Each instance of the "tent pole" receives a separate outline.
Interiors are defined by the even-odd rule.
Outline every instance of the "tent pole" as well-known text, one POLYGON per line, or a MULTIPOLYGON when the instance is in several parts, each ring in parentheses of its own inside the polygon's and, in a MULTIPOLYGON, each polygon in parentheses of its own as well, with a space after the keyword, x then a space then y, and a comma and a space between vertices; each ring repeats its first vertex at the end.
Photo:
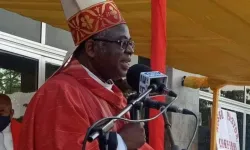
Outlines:
POLYGON ((210 146, 210 150, 216 150, 216 142, 217 132, 216 128, 217 130, 217 125, 218 123, 217 118, 219 103, 219 98, 220 88, 216 88, 214 89, 213 90, 213 96, 212 111, 212 116, 211 129, 210 136, 211 134, 210 146))

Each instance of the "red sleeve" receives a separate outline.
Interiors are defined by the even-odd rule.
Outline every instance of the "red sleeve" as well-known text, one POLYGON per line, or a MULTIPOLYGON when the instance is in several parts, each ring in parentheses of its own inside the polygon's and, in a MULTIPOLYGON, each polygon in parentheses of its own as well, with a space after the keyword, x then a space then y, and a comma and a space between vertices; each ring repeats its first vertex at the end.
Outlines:
POLYGON ((154 150, 149 144, 145 143, 142 147, 137 150, 154 150))
MULTIPOLYGON (((65 85, 61 83, 55 82, 51 82, 40 89, 36 94, 29 105, 24 118, 24 122, 23 127, 19 150, 82 150, 82 143, 87 130, 90 125, 89 121, 82 102, 85 99, 79 93, 77 89, 70 85, 65 85)), ((98 142, 93 142, 87 145, 87 150, 98 150, 98 142)))

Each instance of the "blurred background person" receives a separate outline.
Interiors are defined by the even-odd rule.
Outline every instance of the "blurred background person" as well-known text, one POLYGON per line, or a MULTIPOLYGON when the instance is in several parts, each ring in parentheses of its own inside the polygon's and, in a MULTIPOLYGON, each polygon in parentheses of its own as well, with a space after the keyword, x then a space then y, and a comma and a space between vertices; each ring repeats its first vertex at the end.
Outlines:
POLYGON ((12 105, 11 100, 8 96, 4 94, 0 94, 0 150, 16 150, 19 140, 19 136, 21 128, 21 124, 14 119, 13 120, 14 110, 12 109, 12 105))

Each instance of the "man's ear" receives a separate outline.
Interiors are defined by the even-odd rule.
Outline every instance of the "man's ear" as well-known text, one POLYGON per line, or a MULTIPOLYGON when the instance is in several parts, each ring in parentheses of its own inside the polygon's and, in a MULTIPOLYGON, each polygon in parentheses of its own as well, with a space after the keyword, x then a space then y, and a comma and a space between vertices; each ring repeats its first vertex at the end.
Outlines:
POLYGON ((14 109, 11 109, 10 118, 12 119, 14 115, 14 109))
POLYGON ((94 47, 94 41, 90 39, 91 40, 87 40, 85 44, 85 51, 88 56, 92 58, 95 57, 96 53, 94 47))

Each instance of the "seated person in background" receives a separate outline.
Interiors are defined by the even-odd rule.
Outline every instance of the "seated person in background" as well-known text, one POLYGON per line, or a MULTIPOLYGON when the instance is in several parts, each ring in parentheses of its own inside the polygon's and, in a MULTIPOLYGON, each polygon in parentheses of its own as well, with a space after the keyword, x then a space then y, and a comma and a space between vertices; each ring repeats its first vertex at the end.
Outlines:
POLYGON ((15 150, 17 149, 17 145, 19 141, 19 135, 21 128, 21 124, 15 120, 13 119, 14 111, 12 108, 12 105, 11 100, 8 96, 4 94, 0 94, 0 150, 15 150))

